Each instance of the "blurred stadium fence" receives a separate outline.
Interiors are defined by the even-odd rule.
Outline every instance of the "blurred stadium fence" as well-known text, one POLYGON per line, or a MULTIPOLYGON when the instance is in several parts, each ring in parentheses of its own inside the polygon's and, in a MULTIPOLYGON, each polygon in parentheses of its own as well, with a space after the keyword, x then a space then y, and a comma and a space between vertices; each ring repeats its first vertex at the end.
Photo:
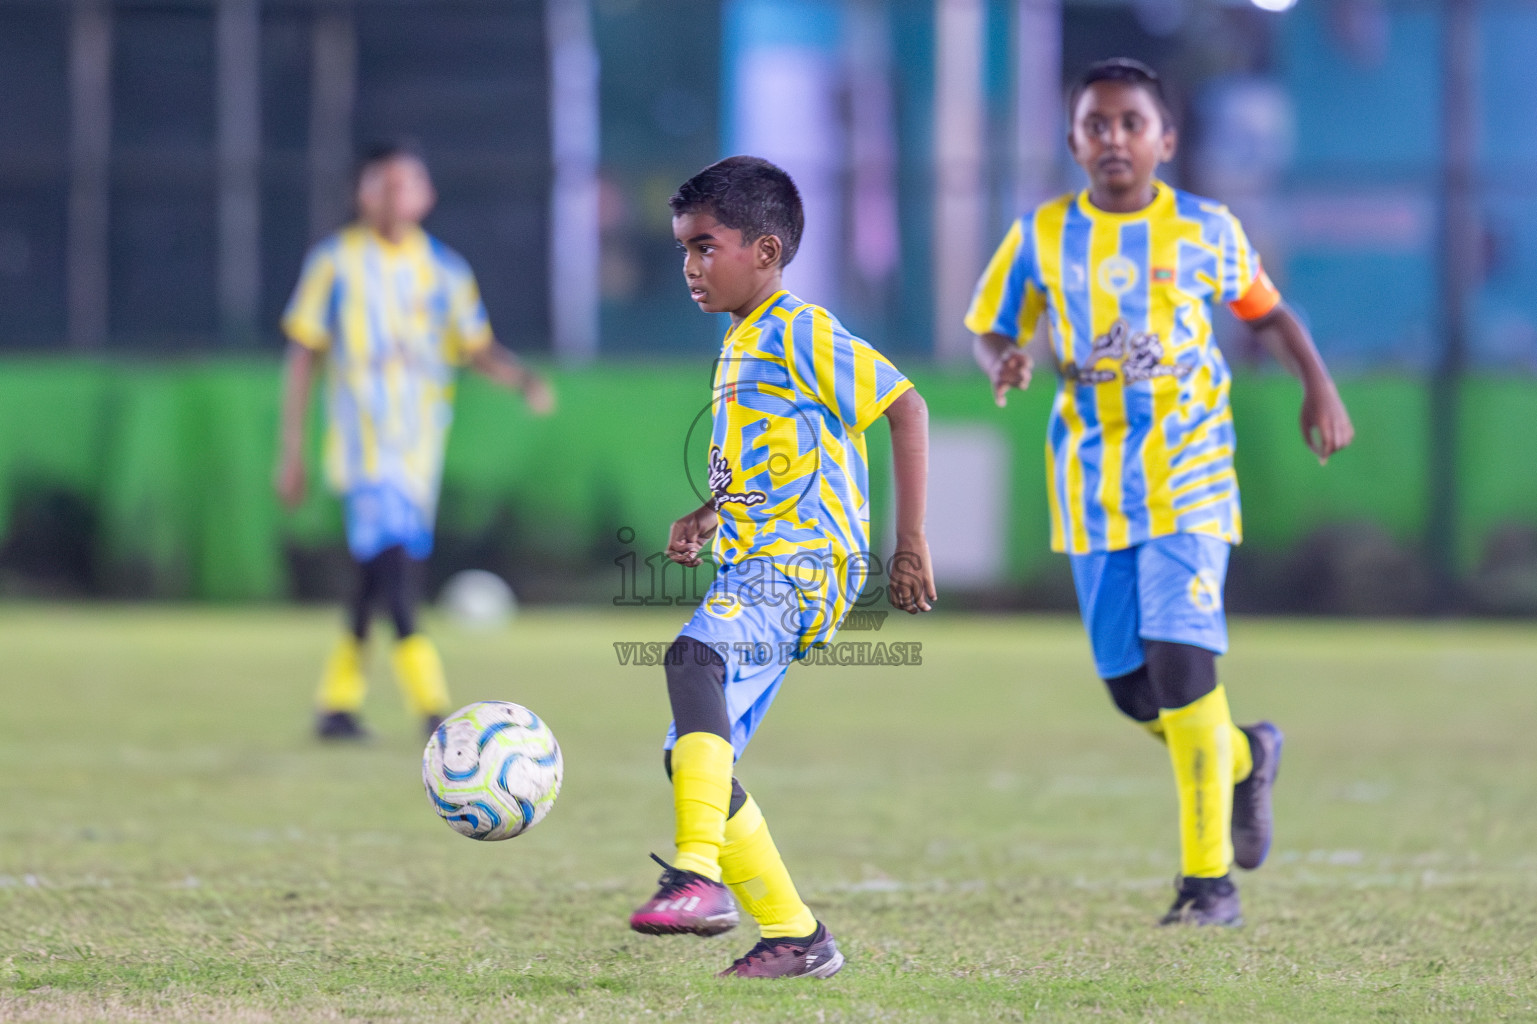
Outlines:
MULTIPOLYGON (((291 517, 280 510, 270 486, 279 387, 267 360, 172 364, 12 358, 0 369, 0 593, 261 600, 328 595, 345 582, 345 552, 337 506, 316 477, 306 504, 291 517)), ((687 438, 708 389, 700 364, 619 364, 556 372, 563 408, 553 419, 538 420, 476 378, 463 381, 447 459, 435 573, 473 565, 500 570, 527 598, 605 602, 619 594, 617 559, 633 552, 640 562, 663 546, 668 523, 695 501, 685 464, 687 438)), ((1362 441, 1321 472, 1297 436, 1295 383, 1281 376, 1251 373, 1233 384, 1247 541, 1236 558, 1230 602, 1236 607, 1287 611, 1408 612, 1431 606, 1424 550, 1428 388, 1420 379, 1382 376, 1343 384, 1362 441)), ((1071 601, 1064 560, 1049 553, 1041 430, 1051 389, 1032 389, 1000 414, 976 376, 929 369, 914 374, 932 408, 936 450, 931 531, 941 580, 976 603, 1061 606, 1071 601)), ((1468 610, 1537 611, 1537 479, 1520 471, 1519 439, 1537 418, 1537 391, 1527 381, 1491 376, 1468 380, 1459 452, 1467 511, 1456 546, 1468 610)), ((870 432, 875 537, 882 537, 890 483, 885 431, 870 432)))

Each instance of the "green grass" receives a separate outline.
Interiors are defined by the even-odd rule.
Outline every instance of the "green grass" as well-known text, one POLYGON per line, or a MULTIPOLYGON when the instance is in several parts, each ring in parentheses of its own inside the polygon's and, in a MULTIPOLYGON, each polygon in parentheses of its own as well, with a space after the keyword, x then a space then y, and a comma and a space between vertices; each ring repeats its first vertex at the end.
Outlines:
POLYGON ((552 815, 525 838, 483 845, 456 836, 431 813, 418 781, 420 743, 382 671, 367 710, 381 738, 369 748, 323 749, 307 737, 310 684, 332 634, 333 613, 10 607, 0 608, 0 1020, 740 1020, 1537 1020, 1537 767, 1537 632, 1529 626, 1241 621, 1222 669, 1239 720, 1271 716, 1289 731, 1278 801, 1281 828, 1270 865, 1241 879, 1249 925, 1224 932, 1156 929, 1175 868, 1174 796, 1163 749, 1116 716, 1093 678, 1079 627, 1068 619, 940 617, 889 622, 881 637, 923 641, 922 668, 798 668, 739 771, 761 802, 809 902, 837 933, 849 966, 827 984, 730 983, 711 975, 755 940, 751 924, 718 940, 644 938, 627 931, 624 917, 655 883, 647 851, 668 852, 672 814, 657 747, 668 716, 659 669, 620 668, 610 643, 670 637, 679 614, 531 613, 495 636, 436 628, 458 699, 509 698, 534 706, 556 729, 566 754, 566 787, 552 815))

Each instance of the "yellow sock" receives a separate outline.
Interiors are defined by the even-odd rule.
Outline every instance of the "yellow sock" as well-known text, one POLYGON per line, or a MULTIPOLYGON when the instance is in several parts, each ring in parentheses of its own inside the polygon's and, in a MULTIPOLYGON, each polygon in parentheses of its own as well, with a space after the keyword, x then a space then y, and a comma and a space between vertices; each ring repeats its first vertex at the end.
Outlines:
MULTIPOLYGON (((1251 774, 1253 766, 1252 755, 1247 735, 1235 725, 1229 724, 1232 732, 1233 778, 1235 784, 1244 781, 1251 774)), ((1164 728, 1161 718, 1146 722, 1139 722, 1158 742, 1166 742, 1164 728)))
POLYGON ((806 936, 817 928, 815 917, 801 899, 772 839, 761 811, 750 794, 745 804, 726 822, 725 843, 720 856, 722 879, 732 891, 738 901, 758 923, 763 938, 806 936))
POLYGON ((434 643, 424 635, 416 634, 397 642, 393 655, 393 663, 398 682, 409 708, 417 715, 445 715, 451 708, 441 659, 434 643))
POLYGON ((1230 722, 1233 771, 1232 771, 1234 784, 1244 781, 1252 773, 1253 767, 1252 753, 1248 737, 1242 730, 1230 722))
POLYGON ((362 652, 360 643, 352 635, 346 635, 337 643, 325 664, 317 696, 318 705, 325 711, 355 712, 362 706, 366 692, 366 682, 362 669, 362 652))
POLYGON ((1178 789, 1181 842, 1182 874, 1188 877, 1220 877, 1228 872, 1233 856, 1230 832, 1232 804, 1234 730, 1223 686, 1218 685, 1213 691, 1182 708, 1160 711, 1178 789))
POLYGON ((734 753, 731 744, 718 735, 706 732, 692 732, 678 738, 673 748, 671 761, 676 823, 676 854, 674 866, 695 872, 716 881, 721 881, 721 849, 725 841, 726 819, 730 800, 734 753))

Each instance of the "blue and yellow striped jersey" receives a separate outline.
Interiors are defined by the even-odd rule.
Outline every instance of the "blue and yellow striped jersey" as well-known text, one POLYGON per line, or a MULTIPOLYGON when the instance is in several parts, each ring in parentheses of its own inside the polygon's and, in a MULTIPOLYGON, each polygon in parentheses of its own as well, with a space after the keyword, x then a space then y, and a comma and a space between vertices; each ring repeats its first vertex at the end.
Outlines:
POLYGON ((1111 214, 1091 206, 1086 192, 1049 201, 1014 223, 980 280, 965 325, 975 333, 999 333, 1026 345, 1044 314, 1062 377, 1051 415, 1046 446, 1053 550, 1079 553, 1122 549, 1162 535, 1185 532, 1211 534, 1235 544, 1241 540, 1240 503, 1233 461, 1235 440, 1229 404, 1230 372, 1212 334, 1212 306, 1223 301, 1245 320, 1265 315, 1280 301, 1238 221, 1223 205, 1158 183, 1153 204, 1132 214, 1111 214))
POLYGON ((827 311, 780 290, 726 335, 714 375, 708 478, 720 524, 713 551, 721 566, 736 566, 751 559, 765 559, 797 583, 802 608, 810 613, 801 648, 829 639, 857 598, 869 573, 868 468, 864 433, 911 384, 879 351, 852 335, 827 311))
POLYGON ((400 489, 429 516, 435 511, 444 447, 452 413, 451 400, 455 367, 492 342, 492 334, 473 273, 464 258, 422 230, 416 229, 395 245, 363 225, 348 226, 311 249, 281 325, 290 340, 328 355, 326 463, 330 485, 341 494, 364 484, 390 484, 400 489))

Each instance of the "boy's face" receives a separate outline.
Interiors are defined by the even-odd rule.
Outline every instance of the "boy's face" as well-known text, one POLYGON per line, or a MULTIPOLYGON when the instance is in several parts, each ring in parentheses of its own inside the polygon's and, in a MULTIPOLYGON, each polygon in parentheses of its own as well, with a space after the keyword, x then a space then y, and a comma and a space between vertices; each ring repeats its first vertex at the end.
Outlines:
POLYGON ((1176 144, 1175 130, 1165 123, 1156 101, 1146 88, 1130 83, 1113 81, 1095 82, 1084 90, 1075 106, 1069 140, 1069 148, 1075 160, 1088 174, 1094 189, 1115 194, 1146 187, 1151 181, 1159 165, 1173 157, 1176 144))
POLYGON ((767 235, 745 244, 741 231, 721 224, 709 211, 695 211, 675 215, 672 222, 676 241, 685 254, 683 270, 690 296, 703 312, 739 312, 755 298, 778 268, 781 245, 777 236, 767 235))
POLYGON ((436 194, 426 168, 420 160, 410 156, 398 156, 370 165, 361 174, 357 190, 357 204, 361 218, 376 228, 389 229, 419 224, 428 215, 435 204, 436 194))

